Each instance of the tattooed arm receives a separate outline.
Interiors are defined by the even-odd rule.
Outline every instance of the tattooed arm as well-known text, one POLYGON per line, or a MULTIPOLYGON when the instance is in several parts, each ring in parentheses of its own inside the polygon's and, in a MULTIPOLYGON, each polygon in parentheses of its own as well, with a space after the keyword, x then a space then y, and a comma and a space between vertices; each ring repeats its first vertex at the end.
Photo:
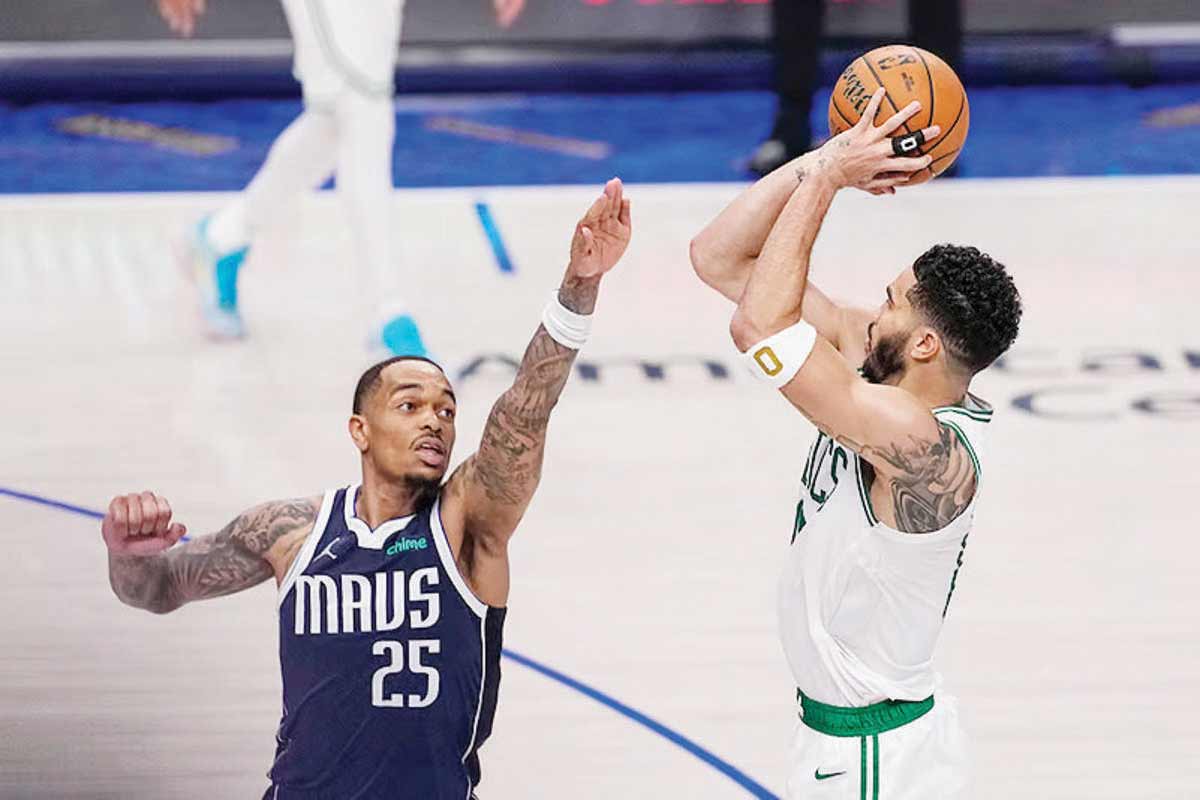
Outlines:
MULTIPOLYGON (((549 417, 569 377, 577 351, 556 342, 540 324, 525 352, 514 383, 493 405, 478 450, 457 470, 448 483, 442 507, 448 529, 457 528, 468 545, 464 559, 469 570, 481 547, 483 556, 501 554, 531 500, 540 479, 549 417)), ((602 276, 613 268, 624 252, 631 236, 629 200, 624 199, 620 180, 613 179, 577 225, 571 245, 571 259, 558 293, 559 302, 573 313, 590 316, 594 309, 602 276)))
POLYGON ((118 598, 126 604, 156 613, 170 612, 188 602, 230 594, 259 584, 277 572, 269 559, 287 545, 288 538, 301 540, 311 529, 320 506, 320 498, 265 503, 238 516, 221 531, 174 546, 187 530, 182 525, 171 522, 171 508, 165 499, 149 492, 114 498, 102 523, 102 533, 108 548, 110 584, 118 598))
POLYGON ((794 378, 782 388, 783 395, 821 430, 845 446, 861 454, 887 486, 884 499, 871 490, 879 519, 898 530, 910 533, 925 533, 942 529, 968 506, 976 489, 976 476, 968 451, 955 433, 936 419, 929 408, 902 387, 866 383, 826 341, 818 339, 812 353, 794 378))
MULTIPOLYGON (((498 542, 505 540, 514 532, 540 481, 547 429, 551 413, 566 383, 578 352, 557 343, 540 324, 525 352, 513 386, 502 394, 491 410, 478 451, 463 464, 451 479, 452 491, 462 499, 461 507, 465 529, 474 536, 498 542)), ((581 314, 591 313, 598 293, 599 280, 576 281, 567 277, 559 290, 559 299, 566 308, 581 314)))
MULTIPOLYGON (((818 336, 810 355, 791 381, 782 388, 783 394, 821 430, 862 455, 887 482, 891 508, 877 509, 885 521, 906 532, 926 532, 942 528, 965 508, 974 494, 975 476, 962 445, 915 396, 898 387, 867 384, 824 336, 818 336)), ((828 142, 815 159, 801 166, 797 185, 767 237, 731 323, 731 335, 741 351, 800 321, 812 246, 837 190, 850 185, 871 190, 896 184, 895 172, 923 168, 928 157, 908 159, 893 158, 887 137, 916 110, 910 106, 877 128, 872 124, 883 95, 877 91, 858 125, 828 142)))
MULTIPOLYGON (((968 506, 976 490, 976 476, 966 448, 952 430, 938 422, 929 408, 902 387, 867 383, 829 343, 818 335, 811 354, 790 382, 782 387, 782 394, 820 429, 839 442, 860 454, 888 483, 890 504, 877 504, 876 511, 884 522, 903 532, 924 533, 942 529, 968 506)), ((731 328, 735 342, 743 352, 769 334, 737 320, 731 328)))

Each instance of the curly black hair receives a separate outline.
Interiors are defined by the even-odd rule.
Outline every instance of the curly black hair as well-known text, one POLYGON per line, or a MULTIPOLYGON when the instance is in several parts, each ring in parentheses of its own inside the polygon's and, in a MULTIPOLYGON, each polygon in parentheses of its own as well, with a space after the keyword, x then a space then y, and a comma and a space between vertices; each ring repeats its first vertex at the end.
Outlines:
POLYGON ((1008 349, 1017 336, 1022 309, 1020 296, 1011 277, 1002 265, 975 247, 941 244, 930 248, 913 263, 917 283, 908 293, 909 300, 941 336, 950 355, 972 374, 983 370, 1008 349))

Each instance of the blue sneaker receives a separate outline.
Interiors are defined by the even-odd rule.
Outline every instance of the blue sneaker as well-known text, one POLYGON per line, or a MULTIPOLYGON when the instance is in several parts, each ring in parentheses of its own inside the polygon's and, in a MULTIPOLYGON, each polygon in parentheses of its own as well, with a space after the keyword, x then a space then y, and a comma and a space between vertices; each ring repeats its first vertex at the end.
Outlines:
POLYGON ((413 356, 428 357, 428 353, 415 320, 410 315, 405 313, 390 318, 384 321, 380 329, 380 338, 384 347, 393 355, 400 356, 413 356))
POLYGON ((185 246, 184 258, 186 271, 199 292, 201 318, 207 335, 214 339, 225 340, 242 339, 245 335, 245 327, 238 309, 237 282, 238 274, 248 251, 248 247, 220 254, 210 242, 207 233, 210 217, 205 217, 195 227, 185 246))

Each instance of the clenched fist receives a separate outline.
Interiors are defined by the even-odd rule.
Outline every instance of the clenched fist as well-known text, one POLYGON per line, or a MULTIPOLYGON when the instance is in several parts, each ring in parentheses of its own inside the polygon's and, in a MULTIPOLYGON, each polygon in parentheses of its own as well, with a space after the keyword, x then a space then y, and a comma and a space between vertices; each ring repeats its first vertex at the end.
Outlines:
POLYGON ((151 492, 118 496, 113 499, 102 522, 102 535, 111 554, 122 556, 150 556, 168 549, 186 534, 186 527, 179 523, 171 523, 172 510, 166 499, 151 492))

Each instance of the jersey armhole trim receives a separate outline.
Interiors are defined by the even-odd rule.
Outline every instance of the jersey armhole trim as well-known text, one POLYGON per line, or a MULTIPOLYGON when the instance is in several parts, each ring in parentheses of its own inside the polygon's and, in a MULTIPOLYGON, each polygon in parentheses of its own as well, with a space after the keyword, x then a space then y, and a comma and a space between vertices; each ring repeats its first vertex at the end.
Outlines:
MULTIPOLYGON (((460 762, 465 764, 470 754, 474 751, 483 704, 487 677, 487 646, 486 617, 486 613, 480 618, 481 668, 480 688, 477 700, 477 705, 472 726, 471 738, 466 749, 463 753, 460 762)), ((474 786, 469 786, 468 796, 467 800, 473 795, 474 786)))
POLYGON ((979 410, 967 408, 960 406, 943 406, 932 409, 936 416, 942 413, 950 413, 962 415, 974 421, 984 423, 988 423, 992 420, 993 412, 991 409, 985 409, 979 410))
POLYGON ((981 466, 977 455, 966 434, 956 421, 948 419, 938 418, 939 423, 953 430, 967 451, 974 467, 977 484, 978 484, 982 476, 981 466))
POLYGON ((476 596, 459 570, 441 519, 441 496, 435 502, 430 515, 430 520, 437 549, 443 568, 450 577, 455 589, 466 604, 478 617, 486 618, 488 605, 476 596))
POLYGON ((869 524, 873 527, 879 526, 879 521, 872 508, 869 493, 865 484, 862 468, 862 456, 856 453, 855 456, 855 468, 856 478, 860 499, 869 524))
MULTIPOLYGON (((951 523, 937 531, 919 534, 911 533, 897 530, 879 521, 873 510, 861 467, 862 457, 856 454, 855 470, 860 499, 869 524, 876 535, 882 535, 894 541, 908 545, 919 545, 934 542, 958 534, 951 523)), ((974 496, 966 508, 959 516, 966 514, 975 501, 974 496)), ((977 471, 977 484, 979 479, 977 471)))
POLYGON ((278 590, 277 607, 281 607, 288 593, 298 577, 309 565, 319 542, 322 538, 332 511, 336 490, 330 490, 325 493, 319 513, 311 531, 306 538, 304 543, 288 570, 278 590))

